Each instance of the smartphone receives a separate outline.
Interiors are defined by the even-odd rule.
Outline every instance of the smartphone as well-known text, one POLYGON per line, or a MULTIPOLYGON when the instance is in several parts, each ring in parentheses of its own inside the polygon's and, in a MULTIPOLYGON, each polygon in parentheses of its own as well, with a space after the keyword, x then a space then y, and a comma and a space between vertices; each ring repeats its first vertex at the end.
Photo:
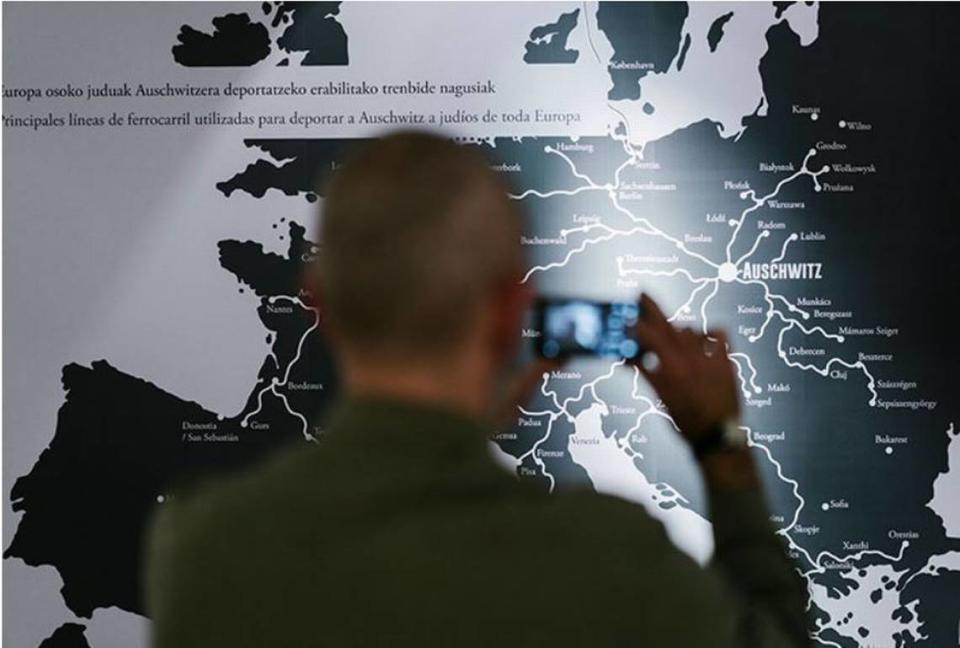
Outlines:
POLYGON ((638 303, 612 302, 600 302, 581 299, 540 298, 535 304, 534 325, 541 335, 535 338, 537 352, 541 357, 552 358, 579 355, 606 357, 635 358, 642 352, 633 329, 641 314, 638 303))

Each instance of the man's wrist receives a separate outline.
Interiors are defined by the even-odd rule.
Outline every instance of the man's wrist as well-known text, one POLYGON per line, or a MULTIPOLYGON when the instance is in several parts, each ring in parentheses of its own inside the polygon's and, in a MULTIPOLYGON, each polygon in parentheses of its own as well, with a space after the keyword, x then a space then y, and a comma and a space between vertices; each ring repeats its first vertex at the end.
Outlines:
POLYGON ((704 432, 698 435, 690 441, 692 450, 696 458, 701 462, 706 458, 715 453, 748 447, 746 434, 735 419, 728 419, 710 427, 704 432))

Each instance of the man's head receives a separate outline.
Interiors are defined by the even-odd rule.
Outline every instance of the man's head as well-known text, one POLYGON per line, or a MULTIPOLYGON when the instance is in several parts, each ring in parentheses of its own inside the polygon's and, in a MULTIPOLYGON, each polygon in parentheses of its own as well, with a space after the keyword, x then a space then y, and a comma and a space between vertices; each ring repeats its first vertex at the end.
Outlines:
POLYGON ((316 269, 326 324, 346 363, 389 364, 412 366, 449 365, 466 354, 487 354, 495 364, 502 362, 517 340, 521 313, 528 296, 518 282, 522 263, 519 244, 520 221, 507 196, 506 187, 478 151, 426 133, 403 132, 375 140, 356 150, 334 174, 326 193, 321 220, 322 253, 316 269))

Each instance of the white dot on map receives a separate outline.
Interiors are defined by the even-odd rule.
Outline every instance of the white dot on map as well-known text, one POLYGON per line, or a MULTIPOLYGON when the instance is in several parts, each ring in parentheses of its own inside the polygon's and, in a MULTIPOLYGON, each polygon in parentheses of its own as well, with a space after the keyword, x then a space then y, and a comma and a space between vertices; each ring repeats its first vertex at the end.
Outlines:
POLYGON ((830 507, 829 504, 830 503, 825 502, 823 504, 822 502, 821 509, 824 511, 828 511, 830 507))
POLYGON ((820 192, 822 189, 820 185, 816 185, 814 188, 816 192, 820 192))
POLYGON ((222 414, 218 414, 217 417, 218 421, 222 421, 224 420, 224 416, 222 414))
POLYGON ((829 165, 825 165, 821 168, 821 172, 824 173, 829 172, 830 168, 829 165))
POLYGON ((839 127, 842 128, 846 128, 846 123, 844 120, 840 120, 838 124, 839 127))
POLYGON ((838 336, 837 338, 838 342, 843 343, 845 339, 843 336, 838 336))
POLYGON ((552 149, 550 149, 552 148, 548 145, 544 147, 544 151, 548 153, 550 153, 552 149))
POLYGON ((808 150, 808 154, 811 156, 813 156, 817 154, 817 153, 816 149, 812 148, 808 150))
POLYGON ((734 227, 738 224, 738 221, 734 219, 730 219, 728 222, 728 224, 729 226, 734 227))
POLYGON ((248 425, 247 421, 245 420, 241 420, 240 425, 242 428, 246 428, 248 425))
POLYGON ((894 450, 892 446, 887 446, 885 449, 885 453, 888 455, 892 455, 894 450))
POLYGON ((268 302, 272 304, 275 303, 276 299, 276 297, 275 296, 271 296, 268 298, 268 302))
POLYGON ((816 121, 819 117, 819 114, 815 112, 813 112, 810 117, 812 121, 816 121))
POLYGON ((157 495, 156 500, 158 503, 162 503, 166 500, 165 499, 164 495, 160 494, 161 495, 157 495))
POLYGON ((718 277, 721 281, 728 282, 735 281, 737 276, 737 269, 735 264, 729 261, 720 265, 718 272, 718 277))

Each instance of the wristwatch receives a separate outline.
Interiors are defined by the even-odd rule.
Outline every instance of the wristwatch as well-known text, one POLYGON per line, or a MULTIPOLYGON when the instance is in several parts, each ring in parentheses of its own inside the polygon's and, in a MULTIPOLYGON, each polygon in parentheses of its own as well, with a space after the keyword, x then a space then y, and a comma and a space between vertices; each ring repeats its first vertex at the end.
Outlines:
POLYGON ((692 442, 693 453, 698 460, 717 451, 747 447, 748 441, 746 433, 734 419, 728 419, 712 427, 709 431, 692 442))

